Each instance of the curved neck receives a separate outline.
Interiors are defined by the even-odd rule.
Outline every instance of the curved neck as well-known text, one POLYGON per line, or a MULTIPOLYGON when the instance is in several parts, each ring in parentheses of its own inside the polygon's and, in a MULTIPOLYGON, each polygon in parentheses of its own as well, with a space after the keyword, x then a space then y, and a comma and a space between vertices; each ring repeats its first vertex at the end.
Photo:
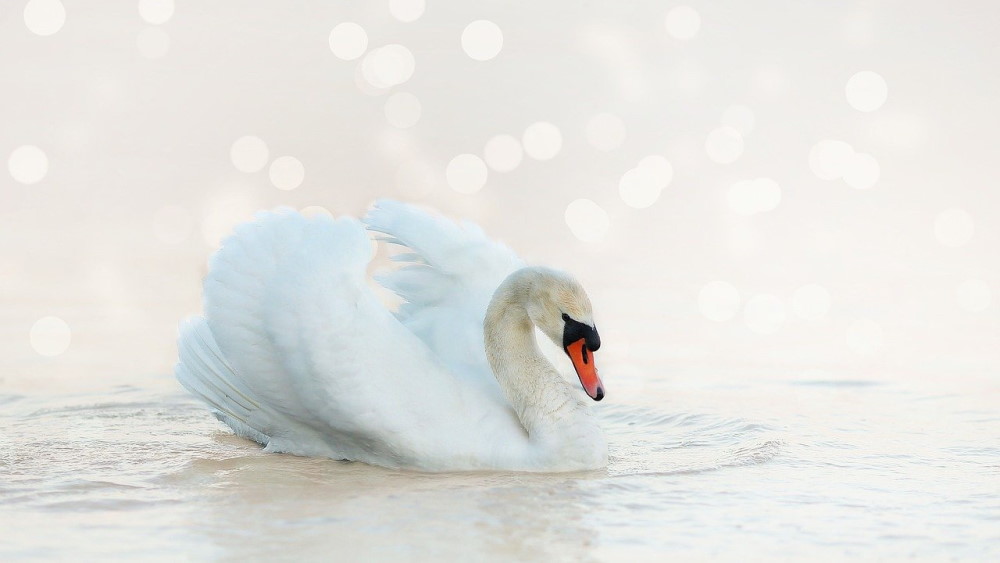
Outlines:
POLYGON ((601 433, 582 400, 544 357, 538 347, 535 337, 535 331, 525 306, 532 297, 532 284, 539 282, 537 272, 531 268, 524 268, 510 275, 497 289, 489 305, 484 322, 485 350, 496 379, 531 439, 540 440, 555 438, 560 440, 593 439, 592 434, 601 433))

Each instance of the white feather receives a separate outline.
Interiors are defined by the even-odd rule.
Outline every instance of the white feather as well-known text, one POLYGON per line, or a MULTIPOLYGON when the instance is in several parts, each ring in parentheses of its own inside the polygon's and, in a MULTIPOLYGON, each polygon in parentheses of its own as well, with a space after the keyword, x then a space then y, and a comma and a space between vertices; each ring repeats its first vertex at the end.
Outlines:
POLYGON ((382 283, 407 301, 397 316, 387 310, 366 284, 365 273, 370 253, 370 240, 362 224, 351 218, 306 217, 287 209, 258 214, 255 221, 239 226, 213 257, 204 284, 204 316, 187 321, 180 330, 177 379, 238 434, 259 442, 271 451, 357 460, 388 467, 406 467, 430 470, 498 468, 545 469, 542 459, 491 373, 483 346, 483 319, 492 294, 507 275, 522 265, 514 252, 490 240, 473 224, 459 225, 404 204, 381 200, 365 219, 367 226, 410 248, 409 265, 381 276, 382 283))

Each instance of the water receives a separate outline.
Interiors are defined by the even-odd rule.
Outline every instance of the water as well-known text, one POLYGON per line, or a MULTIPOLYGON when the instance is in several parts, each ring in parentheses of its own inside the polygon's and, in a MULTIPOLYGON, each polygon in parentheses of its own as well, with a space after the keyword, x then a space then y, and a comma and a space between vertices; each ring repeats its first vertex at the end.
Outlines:
POLYGON ((611 460, 607 470, 569 474, 464 473, 430 474, 386 470, 361 464, 263 453, 258 445, 235 437, 162 374, 93 393, 0 395, 3 434, 0 524, 7 530, 0 557, 52 559, 103 558, 179 559, 330 558, 525 560, 650 560, 662 557, 695 557, 992 559, 1000 553, 1000 427, 995 386, 974 377, 936 385, 890 379, 814 379, 690 370, 644 384, 623 376, 621 393, 596 406, 609 439, 611 460))

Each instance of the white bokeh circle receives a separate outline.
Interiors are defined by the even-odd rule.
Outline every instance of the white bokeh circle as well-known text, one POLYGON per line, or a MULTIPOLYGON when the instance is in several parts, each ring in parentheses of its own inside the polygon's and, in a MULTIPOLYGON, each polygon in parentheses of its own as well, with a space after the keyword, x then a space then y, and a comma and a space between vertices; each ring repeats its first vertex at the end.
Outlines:
POLYGON ((886 101, 888 92, 886 82, 882 76, 872 71, 862 71, 853 75, 846 83, 845 92, 848 103, 855 109, 864 112, 870 112, 879 109, 886 101))
POLYGON ((673 167, 665 157, 658 155, 650 155, 643 158, 636 167, 625 172, 619 182, 619 195, 625 204, 636 209, 647 208, 657 201, 663 191, 671 182, 673 175, 673 167))
POLYGON ((425 10, 425 0, 389 0, 389 10, 391 15, 397 20, 405 23, 409 23, 415 21, 421 17, 425 10))
POLYGON ((520 142, 515 137, 505 134, 495 136, 488 140, 484 147, 484 158, 487 165, 492 169, 499 172, 508 172, 513 170, 523 161, 523 150, 520 142))
POLYGON ((772 210, 780 204, 782 195, 781 189, 777 182, 769 178, 759 178, 752 180, 742 180, 734 183, 727 193, 727 200, 730 207, 736 213, 747 216, 772 210))
POLYGON ((171 19, 174 14, 175 8, 174 0, 138 0, 138 11, 141 18, 149 24, 158 25, 165 23, 171 19))
POLYGON ((736 287, 726 281, 714 280, 705 285, 699 292, 697 299, 699 310, 707 319, 717 322, 724 322, 733 319, 739 312, 741 300, 739 293, 736 287))
POLYGON ((624 123, 619 117, 609 113, 601 113, 592 117, 588 122, 585 129, 585 135, 588 142, 597 149, 604 152, 608 152, 618 148, 624 143, 626 136, 626 131, 624 123))
POLYGON ((300 160, 291 156, 283 156, 275 159, 271 164, 269 168, 269 177, 272 184, 277 188, 284 191, 292 190, 300 186, 304 179, 305 173, 304 166, 300 160))
POLYGON ((854 162, 855 152, 851 145, 843 141, 827 139, 819 142, 812 147, 809 156, 809 165, 814 174, 822 180, 835 180, 844 176, 854 162))
POLYGON ((232 145, 230 151, 230 157, 232 162, 236 169, 242 172, 251 173, 257 172, 263 169, 267 164, 269 157, 269 150, 265 142, 258 137, 249 135, 238 138, 232 145))
POLYGON ((581 241, 590 243, 602 240, 606 235, 610 227, 610 219, 606 211, 592 200, 586 199, 578 199, 568 204, 564 214, 565 221, 571 232, 581 241))
POLYGON ((989 309, 993 300, 992 291, 988 283, 979 279, 970 279, 959 284, 956 289, 956 295, 959 306, 966 311, 978 313, 989 309))
POLYGON ((843 180, 850 186, 856 189, 862 190, 871 188, 877 183, 880 177, 881 171, 879 163, 872 155, 864 153, 854 153, 843 172, 843 180))
POLYGON ((952 208, 942 212, 936 217, 934 225, 935 236, 940 244, 950 247, 960 247, 970 243, 975 233, 975 221, 969 213, 959 208, 952 208))
POLYGON ((362 61, 361 68, 364 79, 372 86, 379 89, 386 89, 404 83, 411 78, 415 70, 415 60, 410 50, 404 46, 397 44, 391 44, 368 52, 362 61))
POLYGON ((705 147, 706 152, 711 160, 720 164, 728 164, 734 162, 742 155, 744 148, 744 143, 742 135, 736 128, 728 126, 722 126, 711 131, 706 138, 705 147))
POLYGON ((57 356, 63 353, 69 348, 72 337, 72 332, 69 326, 63 319, 53 316, 46 316, 35 321, 30 329, 29 336, 30 343, 35 352, 42 356, 51 357, 57 356))
POLYGON ((447 165, 445 175, 447 183, 454 191, 465 194, 473 194, 482 189, 488 179, 488 170, 486 164, 477 156, 473 154, 462 154, 453 158, 447 165))
POLYGON ((298 211, 304 216, 310 218, 321 217, 334 218, 333 213, 325 207, 317 205, 311 205, 302 208, 298 211))
POLYGON ((38 183, 47 175, 49 168, 48 156, 39 147, 32 145, 23 145, 13 150, 8 159, 8 170, 13 179, 20 183, 28 185, 38 183))
POLYGON ((562 136, 560 130, 553 124, 545 121, 533 123, 527 127, 522 137, 522 143, 524 151, 529 157, 538 160, 548 160, 553 158, 560 152, 562 145, 562 136))
POLYGON ((696 36, 700 29, 701 21, 699 13, 693 8, 689 6, 684 5, 677 6, 668 11, 665 20, 665 27, 667 31, 673 38, 681 40, 689 40, 696 36))
POLYGON ((414 126, 420 119, 422 112, 422 106, 418 98, 414 94, 403 92, 392 94, 387 98, 384 108, 384 113, 387 120, 391 125, 397 128, 404 129, 414 126))
POLYGON ((355 60, 364 54, 368 46, 368 36, 364 29, 358 24, 354 22, 343 22, 334 27, 330 33, 328 39, 329 47, 335 56, 343 60, 355 60))
POLYGON ((66 19, 66 9, 60 0, 29 0, 23 9, 23 19, 26 26, 32 33, 41 36, 47 36, 55 34, 64 26, 66 19))
POLYGON ((499 26, 489 20, 478 20, 469 24, 463 31, 461 38, 462 49, 471 58, 478 61, 485 61, 495 58, 503 48, 503 33, 499 26))

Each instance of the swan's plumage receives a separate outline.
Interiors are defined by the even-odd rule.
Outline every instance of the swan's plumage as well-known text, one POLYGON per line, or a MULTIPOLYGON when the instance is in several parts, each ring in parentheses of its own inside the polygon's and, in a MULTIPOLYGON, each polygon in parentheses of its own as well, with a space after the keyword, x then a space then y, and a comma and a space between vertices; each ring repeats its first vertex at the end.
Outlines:
POLYGON ((370 229, 410 248, 409 265, 378 277, 381 283, 407 301, 395 315, 387 309, 365 281, 371 243, 363 224, 351 218, 305 217, 291 210, 258 213, 256 221, 239 226, 213 257, 204 284, 204 316, 188 320, 181 328, 177 377, 184 386, 207 403, 216 415, 237 433, 264 444, 269 451, 356 460, 389 467, 408 467, 429 470, 494 468, 541 469, 532 442, 492 376, 483 351, 483 315, 498 284, 523 264, 511 250, 488 239, 474 224, 460 225, 397 202, 379 202, 364 220, 370 229))
POLYGON ((459 224, 409 205, 389 200, 379 200, 364 219, 369 229, 382 235, 387 241, 407 247, 412 252, 397 255, 396 261, 409 263, 401 268, 379 274, 374 277, 381 285, 405 299, 397 314, 400 321, 426 344, 440 361, 454 374, 470 378, 500 398, 499 388, 482 351, 483 337, 483 319, 494 291, 507 276, 524 265, 523 261, 509 248, 488 238, 478 225, 467 221, 459 224))

